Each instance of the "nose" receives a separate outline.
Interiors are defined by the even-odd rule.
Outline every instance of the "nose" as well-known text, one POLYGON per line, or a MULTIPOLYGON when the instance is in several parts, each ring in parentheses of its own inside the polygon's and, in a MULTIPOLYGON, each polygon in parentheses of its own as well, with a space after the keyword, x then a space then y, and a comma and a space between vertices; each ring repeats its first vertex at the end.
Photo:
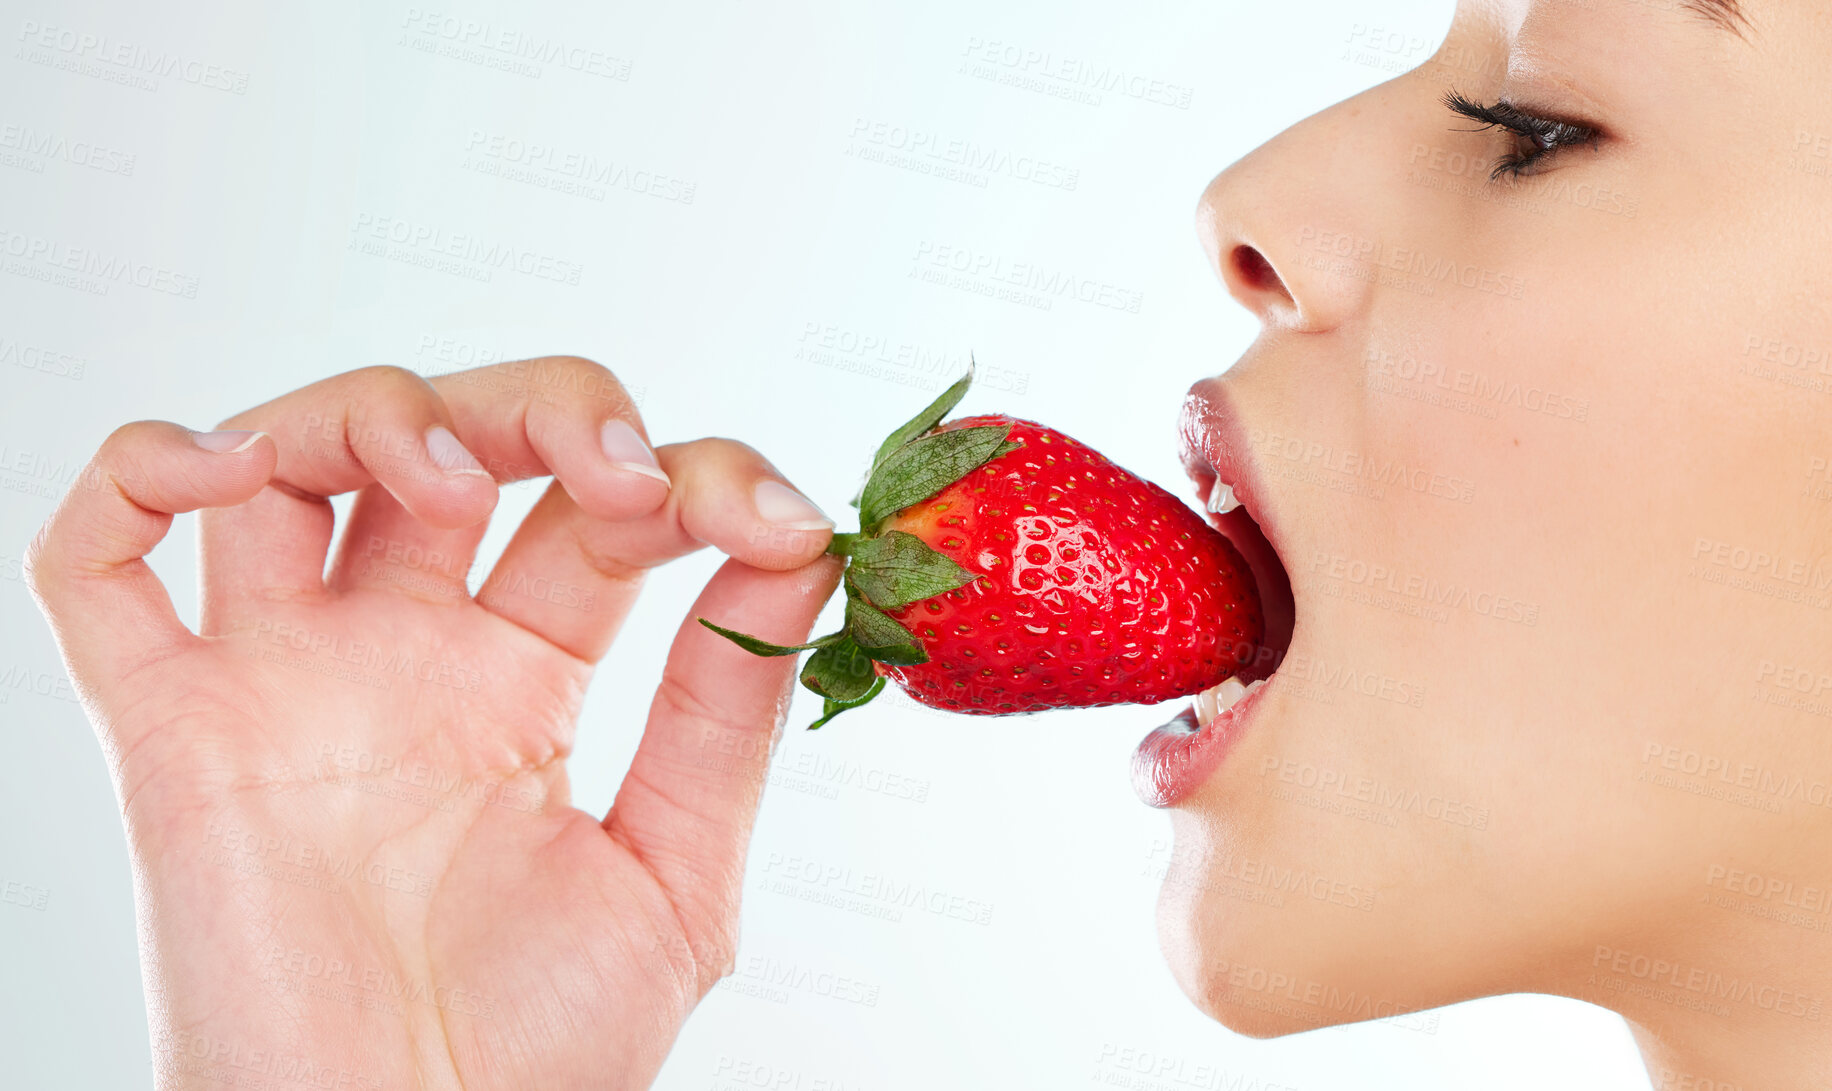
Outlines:
POLYGON ((1373 262, 1382 248, 1375 232, 1368 164, 1379 161, 1364 129, 1377 112, 1355 98, 1291 127, 1224 170, 1206 187, 1197 207, 1197 229, 1212 265, 1231 295, 1268 327, 1318 333, 1333 329, 1366 308, 1376 276, 1373 262))

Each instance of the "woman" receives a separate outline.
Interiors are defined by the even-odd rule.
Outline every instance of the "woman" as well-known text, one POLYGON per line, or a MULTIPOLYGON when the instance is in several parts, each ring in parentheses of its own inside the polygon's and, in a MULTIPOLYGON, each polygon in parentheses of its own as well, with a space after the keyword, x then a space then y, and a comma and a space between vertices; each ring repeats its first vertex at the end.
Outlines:
MULTIPOLYGON (((1265 327, 1245 361, 1193 388, 1182 413, 1189 468, 1223 523, 1292 618, 1270 683, 1228 708, 1211 695, 1141 748, 1141 784, 1172 816, 1178 844, 1160 908, 1164 952, 1192 1000, 1234 1030, 1267 1036, 1518 990, 1582 997, 1628 1016, 1660 1087, 1807 1087, 1827 1082, 1832 750, 1827 626, 1832 309, 1827 308, 1832 106, 1824 92, 1832 13, 1807 3, 1465 2, 1432 62, 1293 127, 1219 176, 1200 201, 1199 229, 1226 287, 1265 327), (1227 896, 1244 869, 1302 879, 1278 903, 1227 896)), ((564 760, 591 665, 607 651, 647 569, 707 543, 730 556, 691 611, 783 644, 803 640, 837 576, 823 552, 832 524, 752 449, 718 438, 651 449, 632 403, 596 364, 547 358, 424 380, 391 368, 343 374, 238 415, 210 434, 144 421, 114 434, 33 545, 30 577, 106 748, 133 850, 143 960, 162 1087, 189 1086, 225 1069, 332 1077, 335 1086, 556 1087, 646 1086, 687 1014, 732 960, 740 875, 770 743, 781 729, 794 664, 753 658, 690 621, 679 630, 631 772, 604 820, 568 808, 564 760), (322 975, 384 975, 425 995, 396 1013, 299 1002, 249 971, 318 961, 322 975), (143 560, 178 512, 201 510, 202 634, 188 632, 143 560), (463 580, 501 481, 556 477, 473 601, 463 580), (490 786, 463 807, 432 812, 351 787, 382 767, 431 770, 490 786), (331 494, 360 490, 330 574, 331 494), (485 1002, 493 1019, 446 1020, 485 1002)))

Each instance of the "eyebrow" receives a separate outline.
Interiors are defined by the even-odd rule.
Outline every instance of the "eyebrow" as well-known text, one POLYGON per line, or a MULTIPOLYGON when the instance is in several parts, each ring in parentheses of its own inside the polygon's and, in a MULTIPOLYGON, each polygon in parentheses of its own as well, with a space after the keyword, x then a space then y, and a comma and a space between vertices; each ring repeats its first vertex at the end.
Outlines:
POLYGON ((1683 0, 1683 6, 1707 19, 1717 25, 1741 37, 1750 24, 1741 7, 1739 0, 1683 0))

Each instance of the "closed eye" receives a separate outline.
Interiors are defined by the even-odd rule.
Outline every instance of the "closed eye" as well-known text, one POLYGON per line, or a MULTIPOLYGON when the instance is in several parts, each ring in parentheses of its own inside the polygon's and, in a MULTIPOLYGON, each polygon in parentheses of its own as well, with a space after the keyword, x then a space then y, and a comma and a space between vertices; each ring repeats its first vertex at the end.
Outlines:
POLYGON ((1600 134, 1597 128, 1583 123, 1529 113, 1503 99, 1487 105, 1473 101, 1455 90, 1449 90, 1444 97, 1444 105, 1454 113, 1477 123, 1479 128, 1470 131, 1497 128, 1513 136, 1514 147, 1498 157, 1490 172, 1490 181, 1538 174, 1561 148, 1594 144, 1600 134))

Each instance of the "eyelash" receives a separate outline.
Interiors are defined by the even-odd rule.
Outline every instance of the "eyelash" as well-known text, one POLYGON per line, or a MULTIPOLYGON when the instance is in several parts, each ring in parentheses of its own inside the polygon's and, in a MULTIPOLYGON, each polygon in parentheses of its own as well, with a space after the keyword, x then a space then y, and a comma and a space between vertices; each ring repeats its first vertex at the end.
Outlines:
POLYGON ((1491 169, 1490 180, 1531 176, 1562 148, 1593 144, 1599 134, 1596 128, 1583 124, 1529 114, 1502 99, 1489 106, 1473 101, 1451 89, 1444 97, 1444 105, 1454 113, 1478 123, 1482 129, 1461 131, 1478 131, 1492 127, 1502 129, 1528 145, 1503 154, 1491 169))

